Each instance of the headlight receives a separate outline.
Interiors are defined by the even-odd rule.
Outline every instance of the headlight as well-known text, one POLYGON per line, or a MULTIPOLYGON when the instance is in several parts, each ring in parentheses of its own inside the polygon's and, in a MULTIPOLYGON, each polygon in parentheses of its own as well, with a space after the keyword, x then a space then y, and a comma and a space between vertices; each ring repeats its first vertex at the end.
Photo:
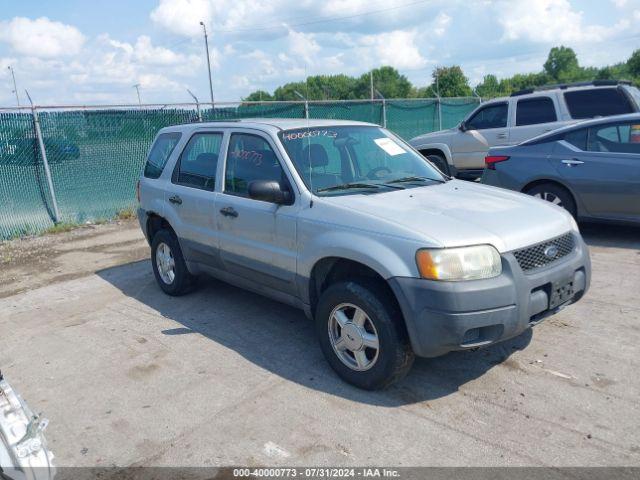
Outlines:
POLYGON ((497 276, 502 272, 501 258, 497 250, 488 244, 475 246, 443 249, 419 249, 416 254, 416 261, 419 272, 422 278, 433 280, 452 281, 457 281, 489 278, 497 276))

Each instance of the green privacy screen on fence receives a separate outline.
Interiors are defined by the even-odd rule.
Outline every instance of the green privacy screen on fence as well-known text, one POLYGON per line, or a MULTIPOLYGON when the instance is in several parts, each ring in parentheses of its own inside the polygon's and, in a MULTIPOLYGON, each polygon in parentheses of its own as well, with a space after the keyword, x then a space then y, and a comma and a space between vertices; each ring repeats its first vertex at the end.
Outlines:
MULTIPOLYGON (((77 223, 112 218, 120 211, 135 206, 135 185, 151 142, 159 129, 174 124, 196 122, 199 118, 195 105, 136 107, 37 108, 45 149, 62 222, 77 223)), ((440 106, 436 99, 403 100, 330 102, 312 102, 244 104, 200 109, 202 121, 248 118, 303 118, 355 120, 383 124, 406 140, 423 133, 454 126, 479 104, 476 98, 441 99, 440 106)), ((29 109, 0 109, 0 239, 38 233, 54 225, 53 204, 35 131, 33 112, 29 109)))

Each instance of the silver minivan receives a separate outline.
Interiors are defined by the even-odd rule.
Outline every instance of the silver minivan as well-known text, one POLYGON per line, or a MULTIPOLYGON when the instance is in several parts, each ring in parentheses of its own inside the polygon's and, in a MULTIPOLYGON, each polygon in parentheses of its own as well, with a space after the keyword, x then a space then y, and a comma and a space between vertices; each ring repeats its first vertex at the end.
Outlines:
POLYGON ((589 287, 591 271, 588 250, 572 217, 566 211, 531 197, 501 189, 459 181, 444 175, 403 140, 377 125, 347 121, 262 119, 183 125, 161 129, 150 151, 139 185, 139 222, 151 247, 151 262, 159 287, 169 295, 181 295, 195 287, 197 275, 206 274, 302 309, 315 323, 321 349, 333 369, 346 381, 365 389, 383 388, 406 375, 415 355, 433 357, 452 351, 478 348, 511 338, 581 298, 589 287))

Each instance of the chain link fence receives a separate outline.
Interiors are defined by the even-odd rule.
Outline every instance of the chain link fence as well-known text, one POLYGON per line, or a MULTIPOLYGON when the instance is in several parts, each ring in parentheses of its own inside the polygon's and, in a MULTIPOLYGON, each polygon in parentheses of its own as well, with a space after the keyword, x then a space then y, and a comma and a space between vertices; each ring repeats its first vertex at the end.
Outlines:
POLYGON ((367 101, 279 102, 216 104, 215 108, 205 104, 182 104, 137 106, 125 105, 94 107, 60 107, 0 108, 0 240, 43 232, 57 223, 83 223, 111 219, 121 211, 133 208, 135 204, 135 185, 151 142, 159 128, 182 123, 247 118, 296 118, 357 120, 383 125, 406 139, 424 133, 454 126, 479 104, 477 98, 438 99, 382 100, 367 101), (42 141, 40 146, 35 119, 39 119, 42 141), (46 163, 49 167, 51 184, 48 183, 46 163))

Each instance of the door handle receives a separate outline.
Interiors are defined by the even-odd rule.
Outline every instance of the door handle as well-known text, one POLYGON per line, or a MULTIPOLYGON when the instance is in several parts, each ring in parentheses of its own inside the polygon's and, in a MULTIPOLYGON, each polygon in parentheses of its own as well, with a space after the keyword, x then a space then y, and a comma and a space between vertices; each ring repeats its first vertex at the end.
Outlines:
POLYGON ((169 201, 174 204, 180 205, 182 204, 182 200, 179 196, 175 195, 171 197, 170 196, 169 201))
POLYGON ((221 209, 220 208, 220 213, 225 216, 229 217, 233 217, 234 218, 239 216, 238 212, 232 207, 225 207, 221 209))
POLYGON ((500 133, 495 136, 499 139, 505 139, 507 138, 507 134, 505 133, 500 133))
POLYGON ((561 162, 569 167, 571 167, 579 165, 584 164, 584 161, 579 160, 575 159, 565 159, 561 161, 561 162))

